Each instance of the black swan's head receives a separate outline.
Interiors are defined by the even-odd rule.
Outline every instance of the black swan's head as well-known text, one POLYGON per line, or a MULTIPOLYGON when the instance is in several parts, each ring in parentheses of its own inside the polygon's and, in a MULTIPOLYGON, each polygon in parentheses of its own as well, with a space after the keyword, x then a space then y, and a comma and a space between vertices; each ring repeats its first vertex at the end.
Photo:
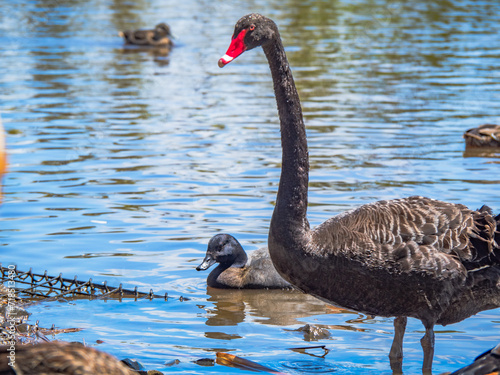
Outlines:
POLYGON ((241 18, 236 24, 231 43, 225 55, 218 62, 219 67, 223 67, 245 51, 252 49, 259 46, 263 46, 278 35, 278 30, 276 24, 271 19, 256 13, 251 13, 241 18))
POLYGON ((208 244, 206 255, 203 261, 196 269, 198 271, 207 269, 215 263, 218 262, 224 267, 244 267, 247 261, 247 255, 238 241, 232 236, 228 234, 218 234, 211 238, 208 244))

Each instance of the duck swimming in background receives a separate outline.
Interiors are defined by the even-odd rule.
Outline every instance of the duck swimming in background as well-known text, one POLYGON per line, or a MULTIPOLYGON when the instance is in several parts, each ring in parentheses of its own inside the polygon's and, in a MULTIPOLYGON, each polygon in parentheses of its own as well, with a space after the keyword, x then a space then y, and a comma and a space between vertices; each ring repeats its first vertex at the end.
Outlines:
POLYGON ((464 134, 466 148, 500 148, 500 125, 488 124, 483 124, 481 126, 467 130, 464 134))
POLYGON ((228 234, 218 234, 211 238, 208 244, 206 255, 203 261, 195 270, 206 270, 215 263, 220 263, 209 275, 207 279, 207 285, 211 287, 218 288, 259 289, 263 288, 276 289, 291 288, 291 285, 287 282, 279 275, 274 267, 269 255, 267 248, 263 248, 253 251, 249 258, 239 242, 232 236, 228 234))
POLYGON ((151 30, 120 31, 118 35, 124 38, 126 44, 138 45, 143 46, 153 46, 170 47, 174 44, 171 39, 172 37, 171 33, 170 28, 166 23, 160 23, 155 26, 155 28, 151 30))

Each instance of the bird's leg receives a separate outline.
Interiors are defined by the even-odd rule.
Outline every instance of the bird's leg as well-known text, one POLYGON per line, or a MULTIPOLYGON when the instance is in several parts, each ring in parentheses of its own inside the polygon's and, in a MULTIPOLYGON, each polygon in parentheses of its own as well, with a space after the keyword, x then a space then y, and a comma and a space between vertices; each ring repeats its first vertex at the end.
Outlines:
POLYGON ((394 333, 394 337, 389 356, 391 360, 397 360, 401 361, 403 355, 402 348, 403 343, 403 339, 405 332, 407 321, 407 317, 396 317, 394 320, 394 326, 395 330, 394 333))
POLYGON ((429 324, 423 323, 426 329, 426 333, 421 340, 421 345, 423 350, 424 356, 422 368, 423 374, 432 374, 432 365, 434 353, 434 348, 435 340, 434 329, 433 331, 434 324, 429 324))
POLYGON ((389 356, 391 367, 393 374, 402 374, 402 364, 403 350, 402 348, 403 344, 403 340, 407 322, 407 317, 400 317, 402 316, 394 318, 394 337, 389 356))

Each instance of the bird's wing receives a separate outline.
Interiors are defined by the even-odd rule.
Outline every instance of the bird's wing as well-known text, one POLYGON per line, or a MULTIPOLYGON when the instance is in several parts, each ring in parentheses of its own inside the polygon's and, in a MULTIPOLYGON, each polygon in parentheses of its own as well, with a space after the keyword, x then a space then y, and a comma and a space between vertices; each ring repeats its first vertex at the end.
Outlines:
POLYGON ((407 198, 371 203, 339 215, 327 221, 313 231, 313 241, 322 248, 338 252, 350 252, 349 258, 357 257, 367 259, 375 266, 384 262, 394 262, 407 268, 417 270, 421 267, 456 268, 461 264, 468 268, 473 268, 491 254, 493 248, 495 225, 494 219, 487 208, 474 212, 463 205, 445 202, 416 196, 407 198))

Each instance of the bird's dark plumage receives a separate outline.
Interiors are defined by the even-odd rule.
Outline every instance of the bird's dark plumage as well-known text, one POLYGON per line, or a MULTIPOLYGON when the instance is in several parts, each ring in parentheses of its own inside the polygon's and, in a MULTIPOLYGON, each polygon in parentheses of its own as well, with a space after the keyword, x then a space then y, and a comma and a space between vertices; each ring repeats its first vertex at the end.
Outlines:
POLYGON ((269 230, 269 252, 274 265, 281 276, 299 289, 332 304, 373 315, 395 317, 395 338, 390 352, 391 364, 400 372, 402 353, 402 343, 407 316, 421 319, 426 331, 421 343, 424 351, 423 371, 431 371, 434 348, 434 325, 453 323, 485 309, 500 307, 500 221, 487 206, 475 211, 461 204, 449 203, 419 196, 371 203, 333 217, 311 231, 307 218, 309 173, 307 140, 300 102, 292 74, 276 24, 268 18, 258 14, 248 14, 236 23, 231 43, 226 53, 219 61, 219 67, 224 66, 246 51, 261 46, 267 58, 272 75, 280 122, 282 150, 282 167, 276 202, 269 230))

